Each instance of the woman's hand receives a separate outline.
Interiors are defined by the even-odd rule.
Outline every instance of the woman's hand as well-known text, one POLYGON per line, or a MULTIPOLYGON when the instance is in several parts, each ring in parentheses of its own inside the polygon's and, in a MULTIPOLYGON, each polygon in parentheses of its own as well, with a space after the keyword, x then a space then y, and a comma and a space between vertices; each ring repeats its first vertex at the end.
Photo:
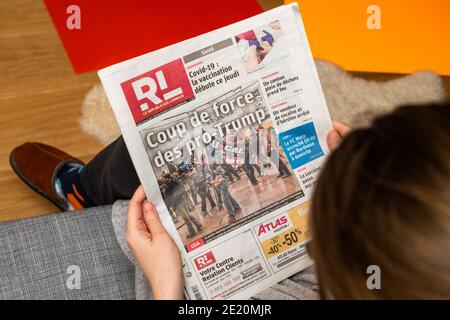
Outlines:
POLYGON ((141 185, 136 191, 129 203, 127 225, 126 237, 128 244, 144 274, 149 282, 155 299, 163 299, 168 300, 183 299, 183 295, 184 279, 182 271, 182 266, 180 254, 176 245, 162 225, 155 207, 153 204, 147 201, 143 187, 141 185))
POLYGON ((327 138, 327 143, 330 150, 333 151, 337 148, 342 141, 345 136, 351 131, 350 127, 338 121, 333 120, 332 122, 333 126, 333 130, 328 133, 327 138))

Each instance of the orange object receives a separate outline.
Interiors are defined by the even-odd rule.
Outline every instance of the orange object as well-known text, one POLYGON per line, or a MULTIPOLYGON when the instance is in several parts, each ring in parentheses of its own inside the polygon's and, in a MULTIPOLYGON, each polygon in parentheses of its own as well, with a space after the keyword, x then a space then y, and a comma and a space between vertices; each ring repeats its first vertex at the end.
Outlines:
MULTIPOLYGON (((343 0, 339 1, 319 0, 297 0, 313 54, 317 58, 325 59, 333 62, 348 70, 357 71, 400 73, 409 73, 423 69, 432 70, 443 75, 450 75, 450 0, 343 0), (370 5, 376 5, 380 10, 380 22, 381 29, 370 30, 367 26, 367 19, 372 16, 373 11, 367 12, 370 5)), ((286 0, 286 4, 294 1, 286 0)))

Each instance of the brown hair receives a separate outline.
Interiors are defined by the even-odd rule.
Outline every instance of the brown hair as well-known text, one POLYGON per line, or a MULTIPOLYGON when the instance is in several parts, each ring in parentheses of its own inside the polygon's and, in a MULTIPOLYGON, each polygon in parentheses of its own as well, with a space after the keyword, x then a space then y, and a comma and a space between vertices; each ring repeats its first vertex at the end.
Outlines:
POLYGON ((355 130, 346 137, 338 148, 330 155, 319 177, 312 203, 311 229, 312 233, 311 253, 316 265, 317 273, 323 296, 328 294, 335 299, 409 299, 450 298, 450 105, 441 105, 401 107, 391 114, 377 118, 369 128, 355 130), (366 283, 369 276, 366 271, 369 265, 378 265, 381 271, 381 290, 369 290, 366 283))

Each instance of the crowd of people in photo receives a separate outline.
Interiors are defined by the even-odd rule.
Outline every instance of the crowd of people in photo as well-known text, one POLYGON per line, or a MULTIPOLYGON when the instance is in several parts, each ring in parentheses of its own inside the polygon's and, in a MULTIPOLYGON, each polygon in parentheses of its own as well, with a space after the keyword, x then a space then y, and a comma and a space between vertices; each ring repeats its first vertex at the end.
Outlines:
POLYGON ((253 186, 257 186, 259 182, 255 173, 261 178, 264 174, 264 169, 275 165, 278 171, 277 178, 285 178, 291 175, 287 166, 280 157, 277 143, 273 143, 273 128, 266 129, 259 125, 245 131, 226 138, 232 140, 232 144, 243 146, 234 148, 231 159, 226 158, 220 163, 211 163, 207 160, 216 157, 217 148, 210 152, 207 145, 204 150, 209 153, 209 157, 202 156, 199 162, 192 158, 187 162, 179 164, 168 164, 158 179, 159 186, 167 207, 175 224, 181 217, 187 228, 186 238, 192 238, 204 230, 203 220, 197 216, 196 207, 200 206, 202 217, 212 216, 226 209, 229 224, 234 223, 238 214, 242 212, 240 204, 230 192, 230 185, 241 178, 242 172, 246 175, 253 186))

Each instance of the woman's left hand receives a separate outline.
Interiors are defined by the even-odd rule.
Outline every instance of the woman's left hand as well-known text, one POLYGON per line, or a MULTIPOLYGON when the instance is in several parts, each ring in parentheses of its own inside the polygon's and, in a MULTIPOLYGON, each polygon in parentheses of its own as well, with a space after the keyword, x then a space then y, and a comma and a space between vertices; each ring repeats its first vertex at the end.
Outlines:
POLYGON ((126 237, 128 244, 144 274, 149 282, 152 289, 154 298, 168 300, 183 299, 183 295, 184 279, 182 271, 182 264, 180 254, 176 245, 162 225, 154 204, 147 201, 143 187, 141 185, 136 191, 129 203, 127 225, 126 237))
POLYGON ((338 121, 333 120, 332 122, 333 126, 333 130, 328 133, 327 138, 327 143, 330 150, 330 151, 334 151, 340 144, 345 137, 346 136, 350 133, 352 129, 350 127, 343 123, 338 121))

